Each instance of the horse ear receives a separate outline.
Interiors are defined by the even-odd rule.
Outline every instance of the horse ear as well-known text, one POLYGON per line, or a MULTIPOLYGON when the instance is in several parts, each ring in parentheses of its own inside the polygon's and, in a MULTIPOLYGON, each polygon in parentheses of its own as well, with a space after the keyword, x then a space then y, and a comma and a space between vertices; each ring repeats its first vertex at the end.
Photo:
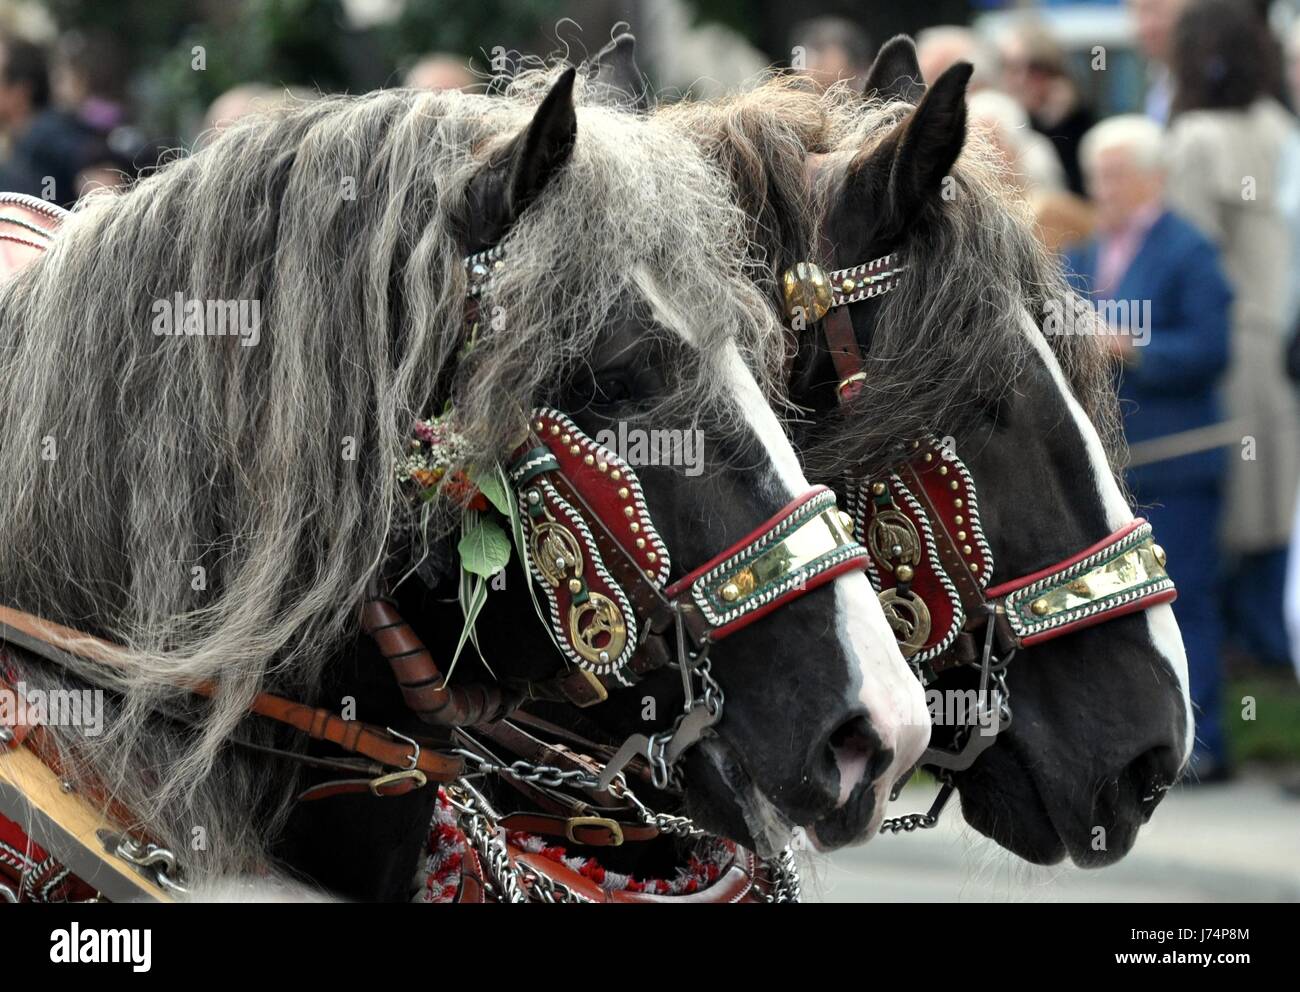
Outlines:
POLYGON ((571 157, 576 137, 577 120, 573 100, 575 69, 569 68, 560 76, 542 101, 528 127, 512 141, 498 158, 479 171, 470 182, 466 192, 468 213, 464 250, 471 253, 498 243, 520 216, 571 157))
POLYGON ((577 133, 577 121, 573 98, 573 92, 576 70, 571 67, 564 71, 543 100, 527 129, 513 149, 508 202, 511 222, 524 211, 571 157, 577 133))
POLYGON ((890 234, 898 234, 937 193, 962 150, 967 129, 966 87, 972 72, 970 63, 960 62, 943 73, 904 122, 870 152, 859 156, 851 165, 847 182, 849 192, 879 205, 879 195, 886 196, 884 214, 890 234))
POLYGON ((863 94, 867 99, 876 99, 886 102, 900 100, 915 104, 922 98, 925 89, 914 43, 908 35, 900 34, 890 39, 881 48, 868 72, 863 94))
POLYGON ((625 31, 603 47, 588 63, 588 72, 593 83, 608 93, 611 102, 640 112, 649 111, 651 104, 648 87, 635 61, 635 36, 625 31))

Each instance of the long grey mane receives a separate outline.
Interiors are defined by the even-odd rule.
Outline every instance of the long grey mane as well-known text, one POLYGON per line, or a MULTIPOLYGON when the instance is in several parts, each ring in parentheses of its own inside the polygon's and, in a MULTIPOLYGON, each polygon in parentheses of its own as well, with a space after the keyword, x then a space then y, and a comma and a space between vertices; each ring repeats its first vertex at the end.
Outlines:
MULTIPOLYGON (((581 109, 575 158, 506 239, 506 264, 484 298, 485 320, 475 351, 462 358, 465 281, 460 241, 465 187, 485 158, 526 125, 533 109, 526 100, 387 91, 359 98, 328 99, 235 125, 196 155, 176 161, 125 194, 95 199, 69 219, 48 254, 0 292, 0 601, 123 644, 123 670, 81 673, 110 691, 113 713, 103 737, 63 728, 58 735, 75 775, 92 775, 187 861, 191 877, 264 870, 266 837, 287 810, 293 777, 225 745, 233 734, 267 744, 271 730, 243 713, 259 689, 311 700, 326 662, 355 634, 355 612, 367 582, 387 553, 395 515, 405 512, 393 471, 415 418, 439 412, 450 398, 467 441, 466 462, 483 464, 507 454, 532 403, 586 360, 598 333, 639 275, 666 287, 702 354, 698 366, 675 370, 676 399, 727 416, 710 360, 734 339, 769 393, 780 361, 781 333, 748 276, 743 220, 714 169, 669 127, 594 108, 581 109), (189 300, 258 300, 261 310, 260 342, 247 348, 236 337, 155 335, 153 305, 180 291, 189 300), (177 685, 211 679, 221 684, 215 702, 199 705, 177 685)), ((18 677, 31 686, 59 684, 62 673, 17 657, 18 677)))

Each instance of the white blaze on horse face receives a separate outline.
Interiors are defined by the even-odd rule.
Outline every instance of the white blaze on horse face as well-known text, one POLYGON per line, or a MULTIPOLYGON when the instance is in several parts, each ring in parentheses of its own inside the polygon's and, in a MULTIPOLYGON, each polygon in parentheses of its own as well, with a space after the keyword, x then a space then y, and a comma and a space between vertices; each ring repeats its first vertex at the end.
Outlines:
MULTIPOLYGON (((1080 405, 1044 335, 1027 310, 1024 315, 1026 332, 1065 402, 1084 441, 1091 466, 1094 489, 1104 508, 1108 527, 1113 532, 1133 520, 1134 516, 1113 475, 1100 438, 1094 426, 1080 405)), ((1195 729, 1189 687, 1190 683, 1185 648, 1171 608, 1168 604, 1161 604, 1143 611, 1151 641, 1176 676, 1183 699, 1186 727, 1182 759, 1185 763, 1192 751, 1195 729)))
MULTIPOLYGON (((870 837, 878 827, 893 780, 917 761, 929 741, 930 722, 922 687, 903 657, 877 598, 864 573, 854 572, 838 576, 832 583, 836 598, 836 633, 844 657, 849 661, 847 711, 860 712, 863 707, 883 747, 893 750, 893 762, 880 778, 870 837)), ((717 365, 748 425, 769 458, 765 478, 754 480, 783 503, 811 488, 791 443, 733 341, 728 343, 717 365)), ((637 273, 637 280, 658 322, 676 331, 688 343, 695 344, 689 327, 646 273, 637 273)), ((867 757, 836 753, 840 776, 839 804, 843 806, 865 774, 867 757)))
MULTIPOLYGON (((856 701, 865 708, 883 747, 894 753, 890 764, 876 780, 876 806, 867 837, 877 832, 892 784, 918 761, 930 740, 931 722, 922 685, 903 658, 868 579, 863 571, 840 575, 835 584, 837 603, 837 628, 842 639, 854 645, 854 652, 861 661, 861 677, 856 701), (871 611, 862 608, 862 600, 868 597, 877 608, 871 611)), ((839 806, 843 806, 865 774, 866 756, 835 751, 840 771, 839 806)))

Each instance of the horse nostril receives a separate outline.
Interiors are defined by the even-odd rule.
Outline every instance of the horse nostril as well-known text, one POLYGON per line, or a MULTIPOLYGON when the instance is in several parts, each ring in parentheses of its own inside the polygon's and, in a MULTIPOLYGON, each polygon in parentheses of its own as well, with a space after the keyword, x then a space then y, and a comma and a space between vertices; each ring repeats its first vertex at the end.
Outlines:
POLYGON ((1164 795, 1175 782, 1180 768, 1180 758, 1175 748, 1163 745, 1150 748, 1129 764, 1125 771, 1125 776, 1134 786, 1144 821, 1148 820, 1164 795))
POLYGON ((832 764, 838 772, 840 784, 838 804, 842 806, 847 802, 856 786, 863 782, 871 782, 883 775, 893 761, 893 750, 883 746, 879 736, 865 713, 850 718, 835 729, 828 737, 826 747, 832 764))

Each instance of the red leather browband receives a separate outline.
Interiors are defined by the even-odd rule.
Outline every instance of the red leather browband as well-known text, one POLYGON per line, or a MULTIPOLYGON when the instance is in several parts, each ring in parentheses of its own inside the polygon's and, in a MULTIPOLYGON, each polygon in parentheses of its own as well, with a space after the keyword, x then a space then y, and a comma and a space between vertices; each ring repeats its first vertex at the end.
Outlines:
POLYGON ((687 593, 713 626, 710 637, 715 641, 747 626, 782 605, 830 581, 843 573, 864 568, 868 555, 852 538, 851 522, 837 510, 834 493, 825 486, 816 486, 722 553, 678 580, 666 592, 671 599, 687 593), (824 542, 807 562, 801 563, 764 582, 760 576, 751 590, 739 589, 737 600, 727 600, 728 582, 735 577, 741 582, 761 569, 762 558, 798 532, 806 535, 811 528, 813 543, 821 536, 824 542))

